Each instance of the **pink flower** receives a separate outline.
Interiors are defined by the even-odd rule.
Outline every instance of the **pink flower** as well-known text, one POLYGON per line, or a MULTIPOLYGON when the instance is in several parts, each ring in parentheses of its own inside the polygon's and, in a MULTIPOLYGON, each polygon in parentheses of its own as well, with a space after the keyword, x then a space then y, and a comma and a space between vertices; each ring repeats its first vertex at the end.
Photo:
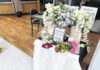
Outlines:
POLYGON ((42 38, 42 36, 38 34, 38 37, 41 38, 42 38))
POLYGON ((76 42, 72 41, 68 41, 66 42, 72 44, 72 49, 69 51, 72 53, 76 53, 76 51, 78 44, 76 42))
POLYGON ((72 53, 76 53, 76 49, 73 48, 69 51, 72 53))

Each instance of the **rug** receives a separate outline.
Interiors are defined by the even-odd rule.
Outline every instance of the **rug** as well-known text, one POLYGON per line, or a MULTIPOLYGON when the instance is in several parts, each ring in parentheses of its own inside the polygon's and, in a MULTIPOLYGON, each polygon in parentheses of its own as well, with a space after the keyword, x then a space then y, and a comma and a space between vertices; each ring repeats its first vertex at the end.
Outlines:
POLYGON ((0 46, 3 47, 3 51, 4 52, 0 53, 0 70, 33 70, 33 63, 32 65, 33 62, 32 57, 31 57, 19 49, 17 48, 16 47, 5 40, 1 38, 0 39, 0 46))

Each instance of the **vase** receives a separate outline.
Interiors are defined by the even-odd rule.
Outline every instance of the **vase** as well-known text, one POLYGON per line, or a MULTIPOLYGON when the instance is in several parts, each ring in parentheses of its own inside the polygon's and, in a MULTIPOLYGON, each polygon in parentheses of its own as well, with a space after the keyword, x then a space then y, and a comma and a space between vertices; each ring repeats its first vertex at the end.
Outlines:
POLYGON ((75 26, 72 26, 71 29, 70 38, 68 39, 72 38, 74 42, 75 41, 78 45, 80 43, 81 37, 82 36, 81 29, 79 29, 75 26))
POLYGON ((80 47, 80 42, 82 34, 81 31, 81 29, 79 29, 75 26, 72 26, 71 29, 70 38, 69 36, 69 41, 75 41, 78 45, 76 52, 78 55, 80 51, 79 45, 80 47))
POLYGON ((46 25, 45 26, 45 30, 51 35, 53 35, 54 31, 55 25, 52 21, 48 21, 46 25))

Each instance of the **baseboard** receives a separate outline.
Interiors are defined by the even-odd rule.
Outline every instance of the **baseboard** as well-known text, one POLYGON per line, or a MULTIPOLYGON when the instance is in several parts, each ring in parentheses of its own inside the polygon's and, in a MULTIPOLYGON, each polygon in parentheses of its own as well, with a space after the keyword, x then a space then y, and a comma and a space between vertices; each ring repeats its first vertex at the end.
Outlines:
MULTIPOLYGON (((10 16, 15 15, 17 14, 0 14, 0 16, 10 16)), ((27 15, 31 13, 29 13, 22 13, 22 15, 27 15)))

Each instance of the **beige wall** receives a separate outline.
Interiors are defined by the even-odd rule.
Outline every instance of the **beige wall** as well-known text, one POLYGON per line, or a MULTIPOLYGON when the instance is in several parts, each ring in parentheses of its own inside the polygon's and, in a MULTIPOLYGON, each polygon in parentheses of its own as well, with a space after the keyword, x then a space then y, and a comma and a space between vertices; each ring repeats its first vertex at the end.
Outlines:
MULTIPOLYGON (((0 3, 0 14, 14 14, 15 12, 13 10, 12 3, 10 2, 6 3, 0 3)), ((23 13, 29 13, 30 9, 33 8, 37 9, 39 12, 40 8, 39 6, 38 3, 39 5, 38 1, 36 2, 37 1, 33 2, 24 2, 22 3, 23 9, 23 13)))

